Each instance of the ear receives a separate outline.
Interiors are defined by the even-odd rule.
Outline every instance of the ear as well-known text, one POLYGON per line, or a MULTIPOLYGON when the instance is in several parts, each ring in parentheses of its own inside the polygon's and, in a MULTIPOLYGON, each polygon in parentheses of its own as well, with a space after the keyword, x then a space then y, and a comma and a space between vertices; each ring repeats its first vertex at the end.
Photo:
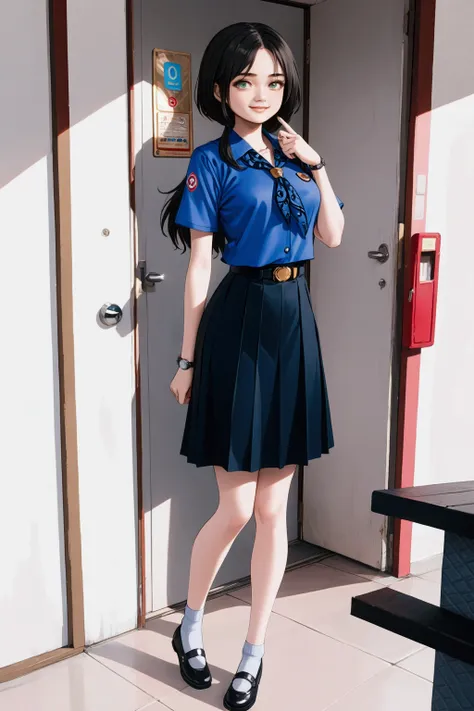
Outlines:
POLYGON ((221 101, 221 97, 220 88, 218 84, 216 82, 214 85, 214 96, 219 102, 221 101))

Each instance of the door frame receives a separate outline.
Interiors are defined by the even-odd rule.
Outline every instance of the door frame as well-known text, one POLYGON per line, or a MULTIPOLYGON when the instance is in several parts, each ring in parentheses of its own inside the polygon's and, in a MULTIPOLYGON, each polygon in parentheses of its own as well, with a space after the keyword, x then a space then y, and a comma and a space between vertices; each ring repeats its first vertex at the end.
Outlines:
POLYGON ((49 0, 48 7, 52 133, 52 169, 55 230, 57 318, 60 438, 63 499, 64 547, 69 645, 25 659, 0 669, 0 683, 8 681, 56 662, 77 655, 85 650, 84 606, 79 501, 79 484, 74 357, 72 262, 71 199, 70 176, 70 133, 68 57, 67 8, 63 0, 49 0))
MULTIPOLYGON (((431 119, 436 0, 413 0, 409 31, 412 38, 413 56, 407 161, 407 172, 405 192, 405 236, 403 240, 403 274, 400 287, 401 298, 397 307, 401 333, 403 326, 403 313, 409 290, 410 250, 411 236, 426 229, 425 213, 422 219, 414 219, 415 174, 428 175, 431 119)), ((400 332, 400 347, 399 396, 394 488, 413 487, 415 474, 415 460, 421 357, 421 349, 408 350, 402 346, 400 332)), ((396 518, 393 522, 393 574, 399 577, 408 576, 411 568, 412 523, 396 518)), ((429 187, 428 182, 425 197, 425 211, 429 187)))

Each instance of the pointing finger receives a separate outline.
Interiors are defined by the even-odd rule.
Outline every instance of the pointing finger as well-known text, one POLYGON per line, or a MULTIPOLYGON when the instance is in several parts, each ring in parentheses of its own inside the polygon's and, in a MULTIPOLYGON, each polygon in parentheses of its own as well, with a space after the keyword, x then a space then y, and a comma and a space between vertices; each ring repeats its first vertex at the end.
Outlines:
POLYGON ((294 131, 292 127, 280 117, 278 115, 277 118, 283 126, 288 132, 296 135, 296 131, 294 131))

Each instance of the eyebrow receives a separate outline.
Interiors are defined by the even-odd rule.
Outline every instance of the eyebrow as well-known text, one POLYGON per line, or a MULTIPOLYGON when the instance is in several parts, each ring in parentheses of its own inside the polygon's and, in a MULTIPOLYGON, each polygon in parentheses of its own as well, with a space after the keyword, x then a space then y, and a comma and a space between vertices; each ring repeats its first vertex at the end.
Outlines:
MULTIPOLYGON (((284 77, 284 74, 282 73, 274 73, 267 76, 271 77, 284 77)), ((237 76, 248 76, 255 77, 258 75, 254 73, 243 73, 237 76)))

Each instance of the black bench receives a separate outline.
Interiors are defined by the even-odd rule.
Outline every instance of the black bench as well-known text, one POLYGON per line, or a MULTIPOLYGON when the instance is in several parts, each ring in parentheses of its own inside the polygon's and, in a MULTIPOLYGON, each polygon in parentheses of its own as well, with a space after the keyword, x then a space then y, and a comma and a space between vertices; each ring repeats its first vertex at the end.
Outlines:
POLYGON ((386 588, 352 598, 351 614, 359 618, 436 650, 432 705, 432 711, 456 711, 474 709, 474 481, 377 491, 372 494, 372 511, 378 513, 418 523, 445 531, 440 607, 428 603, 399 592, 386 588))

